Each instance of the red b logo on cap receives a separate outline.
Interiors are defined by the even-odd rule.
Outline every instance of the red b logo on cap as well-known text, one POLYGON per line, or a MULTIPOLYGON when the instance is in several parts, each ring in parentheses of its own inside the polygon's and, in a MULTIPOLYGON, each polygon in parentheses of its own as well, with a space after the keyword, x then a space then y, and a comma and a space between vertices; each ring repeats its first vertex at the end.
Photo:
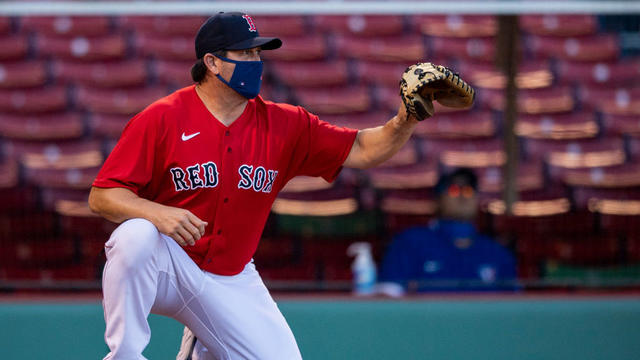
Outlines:
POLYGON ((242 16, 247 22, 249 26, 249 31, 256 32, 257 30, 252 18, 248 15, 247 16, 246 14, 242 16))

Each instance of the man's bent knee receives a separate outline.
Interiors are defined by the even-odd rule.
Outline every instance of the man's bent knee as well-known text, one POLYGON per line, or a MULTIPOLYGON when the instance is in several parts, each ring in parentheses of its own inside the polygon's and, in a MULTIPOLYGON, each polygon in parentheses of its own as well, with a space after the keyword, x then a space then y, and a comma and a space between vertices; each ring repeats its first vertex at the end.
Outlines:
POLYGON ((108 259, 116 255, 125 267, 136 267, 149 260, 158 244, 161 239, 158 229, 149 220, 138 218, 128 220, 123 223, 112 233, 111 237, 107 243, 107 253, 108 259))

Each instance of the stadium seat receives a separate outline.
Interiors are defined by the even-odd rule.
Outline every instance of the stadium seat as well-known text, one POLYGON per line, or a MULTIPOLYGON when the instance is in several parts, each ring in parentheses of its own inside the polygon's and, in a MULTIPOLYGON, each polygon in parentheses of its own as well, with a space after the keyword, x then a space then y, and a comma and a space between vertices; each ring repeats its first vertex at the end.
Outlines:
POLYGON ((310 35, 282 37, 283 46, 276 51, 266 51, 261 53, 261 57, 266 60, 299 61, 309 61, 325 59, 330 53, 326 38, 319 34, 312 34, 310 35))
MULTIPOLYGON (((518 112, 528 114, 547 114, 567 112, 572 110, 576 107, 576 103, 571 88, 558 86, 549 88, 520 90, 518 96, 518 112)), ((481 104, 486 104, 490 109, 500 111, 504 110, 505 102, 504 92, 501 90, 493 90, 485 89, 477 95, 481 104)))
MULTIPOLYGON (((542 163, 534 161, 526 161, 518 164, 518 168, 516 174, 516 184, 517 190, 521 192, 534 191, 538 191, 543 189, 545 185, 545 178, 542 163)), ((474 169, 478 179, 478 188, 481 193, 498 194, 502 192, 504 188, 504 184, 503 169, 499 167, 482 167, 474 169)))
POLYGON ((298 36, 303 36, 309 32, 309 22, 306 16, 290 16, 268 15, 258 15, 252 17, 261 36, 285 37, 298 36))
POLYGON ((0 191, 4 196, 5 190, 10 190, 18 185, 19 176, 18 171, 18 167, 16 161, 9 159, 0 162, 0 191))
POLYGON ((431 219, 435 217, 437 209, 437 204, 431 190, 423 188, 421 189, 408 189, 384 191, 381 196, 379 207, 383 214, 384 218, 384 226, 387 234, 395 234, 410 227, 427 224, 431 219))
MULTIPOLYGON (((394 87, 398 88, 398 84, 401 77, 406 68, 416 62, 414 61, 387 62, 377 61, 359 61, 354 63, 354 74, 359 81, 369 84, 377 84, 386 87, 394 87)), ((434 63, 443 63, 441 60, 435 59, 429 59, 434 63)))
POLYGON ((413 22, 423 34, 432 36, 447 37, 459 37, 463 38, 480 37, 489 37, 495 35, 498 29, 498 25, 495 16, 479 15, 422 15, 413 17, 413 22))
POLYGON ((19 160, 22 165, 34 169, 76 169, 97 167, 102 164, 103 159, 101 143, 95 140, 81 140, 77 141, 57 142, 56 143, 46 142, 23 142, 13 141, 7 145, 7 151, 8 155, 19 160))
POLYGON ((76 97, 77 105, 82 109, 104 114, 134 115, 146 107, 153 102, 167 95, 168 93, 167 89, 160 87, 150 87, 126 89, 112 89, 89 87, 78 87, 76 97))
MULTIPOLYGON (((467 82, 476 88, 499 89, 504 89, 506 86, 506 78, 502 71, 496 68, 496 66, 490 63, 473 61, 461 61, 453 70, 457 71, 462 74, 467 82)), ((549 61, 545 60, 539 61, 527 61, 519 64, 518 71, 516 78, 516 86, 521 89, 532 89, 549 87, 553 81, 553 76, 549 61)))
POLYGON ((383 111, 373 111, 371 112, 339 114, 318 114, 320 119, 337 126, 358 129, 364 129, 383 125, 390 120, 393 114, 388 114, 383 111))
POLYGON ((74 242, 72 238, 50 238, 48 239, 39 239, 39 241, 26 241, 21 239, 3 244, 2 256, 0 260, 6 266, 18 266, 24 268, 33 268, 67 264, 72 263, 75 253, 74 242))
MULTIPOLYGON (((206 16, 120 16, 118 19, 119 24, 122 28, 135 31, 137 33, 154 35, 162 37, 171 36, 189 36, 194 38, 197 32, 206 19, 206 16)), ((195 59, 194 49, 191 53, 195 59)))
POLYGON ((530 36, 526 42, 526 47, 531 54, 537 58, 551 58, 580 61, 608 61, 617 59, 620 52, 620 47, 618 41, 617 36, 613 34, 598 34, 598 35, 582 37, 571 37, 567 38, 561 37, 530 36))
POLYGON ((0 88, 22 88, 43 86, 48 79, 48 74, 45 63, 38 61, 27 61, 23 62, 12 62, 0 63, 0 88))
POLYGON ((496 122, 493 115, 490 111, 479 110, 475 111, 464 111, 444 113, 440 114, 436 113, 434 117, 417 125, 414 131, 414 135, 421 138, 434 139, 478 138, 485 137, 492 137, 497 133, 496 122))
POLYGON ((61 36, 103 36, 108 34, 112 29, 112 21, 110 17, 106 16, 24 16, 20 18, 19 24, 22 32, 30 32, 44 35, 61 36))
POLYGON ((283 236, 268 236, 261 238, 260 243, 254 256, 255 263, 261 273, 263 267, 275 267, 292 264, 300 255, 300 246, 295 246, 293 237, 283 236))
POLYGON ((636 187, 640 186, 640 163, 624 163, 626 164, 612 166, 588 168, 568 169, 562 170, 560 176, 565 183, 572 186, 598 187, 607 188, 623 188, 636 187))
POLYGON ((430 139, 422 142, 421 147, 421 153, 427 157, 439 157, 441 164, 448 167, 469 167, 473 168, 502 166, 506 162, 506 157, 501 140, 495 139, 454 140, 440 140, 430 139))
POLYGON ((0 35, 2 35, 10 33, 12 29, 12 20, 10 17, 6 16, 0 16, 0 35))
POLYGON ((140 86, 145 84, 147 80, 147 70, 146 63, 141 60, 130 60, 132 61, 106 62, 93 62, 95 63, 81 62, 57 61, 53 63, 53 73, 56 80, 59 84, 72 83, 79 85, 102 87, 125 87, 140 86))
POLYGON ((636 115, 640 114, 640 87, 634 87, 628 88, 620 87, 616 88, 596 86, 581 86, 578 93, 579 98, 584 108, 594 109, 606 114, 619 115, 636 115))
POLYGON ((35 50, 40 58, 52 58, 64 60, 98 61, 105 60, 117 60, 125 57, 127 50, 127 42, 124 35, 120 34, 113 34, 96 37, 86 37, 82 36, 68 37, 63 37, 38 34, 35 38, 35 50))
POLYGON ((354 212, 358 209, 358 203, 355 197, 354 189, 342 187, 340 188, 333 188, 304 192, 284 192, 280 193, 274 202, 272 210, 275 214, 284 215, 307 216, 334 216, 350 214, 354 212))
POLYGON ((333 187, 333 183, 329 183, 321 177, 300 176, 296 176, 289 181, 283 188, 280 192, 304 192, 322 190, 328 189, 333 187))
POLYGON ((464 38, 432 37, 430 40, 430 50, 429 55, 430 57, 463 59, 485 61, 487 62, 494 61, 496 43, 494 38, 479 38, 481 37, 464 38))
POLYGON ((636 137, 640 136, 640 124, 637 115, 620 115, 605 113, 601 116, 603 131, 606 135, 617 136, 630 135, 636 137))
POLYGON ((520 24, 520 28, 523 32, 531 34, 547 36, 561 36, 566 37, 592 35, 598 31, 597 17, 593 15, 585 15, 573 14, 567 15, 549 14, 543 15, 521 15, 519 18, 520 24))
POLYGON ((300 104, 313 113, 324 114, 335 114, 354 113, 367 111, 372 108, 373 103, 367 87, 361 86, 351 86, 349 87, 341 87, 335 88, 331 87, 319 88, 297 88, 293 90, 293 94, 298 100, 300 104))
POLYGON ((377 189, 405 189, 428 188, 435 186, 438 179, 438 164, 434 158, 417 163, 405 165, 391 166, 381 167, 368 170, 369 178, 372 186, 377 189))
POLYGON ((195 62, 195 59, 191 60, 177 61, 159 59, 153 63, 155 76, 161 83, 173 86, 177 88, 185 87, 193 84, 194 82, 191 77, 190 70, 195 62))
POLYGON ((45 87, 39 87, 31 89, 22 89, 0 90, 0 112, 27 114, 44 113, 48 113, 66 110, 68 105, 67 92, 66 88, 61 86, 49 86, 45 87))
MULTIPOLYGON (((374 93, 378 107, 386 111, 391 112, 394 114, 398 111, 399 107, 402 103, 399 93, 399 85, 396 84, 392 86, 379 86, 374 89, 374 93)), ((447 107, 441 105, 437 102, 434 103, 435 114, 442 115, 440 114, 459 112, 466 113, 469 109, 463 109, 447 107)), ((476 96, 476 104, 473 108, 481 106, 482 97, 476 96)))
POLYGON ((33 168, 29 166, 25 166, 24 177, 27 183, 41 187, 58 188, 89 189, 100 169, 100 166, 85 168, 69 168, 65 169, 45 168, 33 168))
POLYGON ((405 35, 369 38, 350 35, 343 35, 336 39, 337 54, 342 57, 356 59, 378 61, 403 62, 415 62, 424 60, 426 55, 426 49, 424 41, 419 35, 405 35))
POLYGON ((195 62, 195 55, 193 35, 189 36, 176 35, 166 36, 151 33, 147 34, 141 34, 139 33, 133 36, 133 41, 138 54, 145 56, 150 56, 160 59, 176 61, 190 61, 195 62))
POLYGON ((0 47, 2 50, 0 53, 0 61, 22 60, 26 57, 29 51, 29 42, 27 37, 23 35, 5 35, 0 37, 0 47))
POLYGON ((403 17, 399 15, 317 15, 313 17, 313 22, 317 30, 325 32, 344 34, 351 34, 363 36, 379 37, 389 35, 401 35, 405 26, 403 17))
MULTIPOLYGON (((56 233, 56 223, 54 214, 52 212, 39 209, 30 210, 26 209, 21 209, 21 211, 6 212, 3 216, 3 220, 0 224, 0 243, 8 244, 23 241, 41 241, 51 237, 56 233)), ((0 254, 5 252, 4 248, 0 254)))
POLYGON ((523 143, 524 152, 530 158, 545 158, 548 164, 553 167, 564 168, 598 167, 618 165, 624 163, 625 159, 625 155, 622 138, 603 138, 601 139, 590 139, 566 141, 559 141, 543 139, 526 139, 523 143))
POLYGON ((94 136, 103 137, 116 140, 120 138, 122 132, 131 117, 130 115, 105 114, 91 113, 89 117, 89 125, 91 132, 94 136))
POLYGON ((636 237, 640 235, 640 228, 637 223, 640 219, 640 192, 637 187, 627 188, 606 188, 578 187, 574 189, 574 196, 577 206, 585 207, 592 213, 598 214, 599 226, 602 231, 608 232, 626 237, 636 237))
POLYGON ((342 60, 326 62, 271 62, 265 71, 271 73, 283 84, 293 87, 315 87, 342 86, 347 84, 349 79, 349 70, 346 61, 342 60))
POLYGON ((84 136, 84 121, 82 115, 78 113, 65 112, 63 113, 52 113, 33 115, 5 114, 0 114, 0 133, 5 137, 13 139, 26 140, 57 140, 76 139, 84 136))
POLYGON ((380 167, 393 167, 409 165, 416 164, 419 158, 419 153, 417 149, 416 142, 410 139, 404 145, 398 152, 389 159, 382 163, 377 166, 380 167))
POLYGON ((568 139, 579 139, 592 138, 598 135, 599 131, 598 123, 595 114, 591 111, 579 111, 566 113, 538 115, 528 115, 524 114, 519 116, 516 123, 515 130, 516 135, 526 138, 563 140, 568 139))
POLYGON ((607 87, 616 86, 616 87, 631 86, 637 84, 640 80, 640 60, 635 57, 630 59, 624 59, 617 62, 600 62, 594 63, 588 62, 566 61, 557 61, 556 68, 559 82, 563 84, 596 84, 603 85, 607 87))
MULTIPOLYGON (((53 211, 59 214, 69 216, 92 217, 98 216, 91 212, 88 206, 89 187, 85 186, 80 186, 76 187, 68 186, 62 187, 47 186, 40 188, 42 206, 49 211, 53 211)), ((85 175, 97 170, 91 168, 86 171, 85 175)), ((87 175, 85 177, 85 185, 91 182, 87 175)))

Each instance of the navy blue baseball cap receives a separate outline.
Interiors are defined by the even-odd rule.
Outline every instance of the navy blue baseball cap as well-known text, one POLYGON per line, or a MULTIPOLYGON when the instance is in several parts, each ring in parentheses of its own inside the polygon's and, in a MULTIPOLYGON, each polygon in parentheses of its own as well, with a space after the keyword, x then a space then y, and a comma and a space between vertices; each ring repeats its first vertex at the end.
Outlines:
POLYGON ((200 28, 195 39, 195 45, 196 57, 200 60, 205 54, 221 50, 240 50, 260 47, 265 50, 270 50, 279 48, 283 44, 280 39, 273 37, 260 37, 257 29, 253 20, 249 15, 239 12, 220 12, 207 20, 200 28))

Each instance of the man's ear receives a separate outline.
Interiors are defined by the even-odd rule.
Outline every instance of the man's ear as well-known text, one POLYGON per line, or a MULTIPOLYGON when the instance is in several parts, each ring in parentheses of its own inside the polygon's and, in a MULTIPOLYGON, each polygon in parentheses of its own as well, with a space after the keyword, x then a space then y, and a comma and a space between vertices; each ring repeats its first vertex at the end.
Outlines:
POLYGON ((210 54, 206 54, 203 58, 203 62, 208 69, 215 75, 217 75, 221 72, 217 64, 216 63, 216 57, 210 54))

